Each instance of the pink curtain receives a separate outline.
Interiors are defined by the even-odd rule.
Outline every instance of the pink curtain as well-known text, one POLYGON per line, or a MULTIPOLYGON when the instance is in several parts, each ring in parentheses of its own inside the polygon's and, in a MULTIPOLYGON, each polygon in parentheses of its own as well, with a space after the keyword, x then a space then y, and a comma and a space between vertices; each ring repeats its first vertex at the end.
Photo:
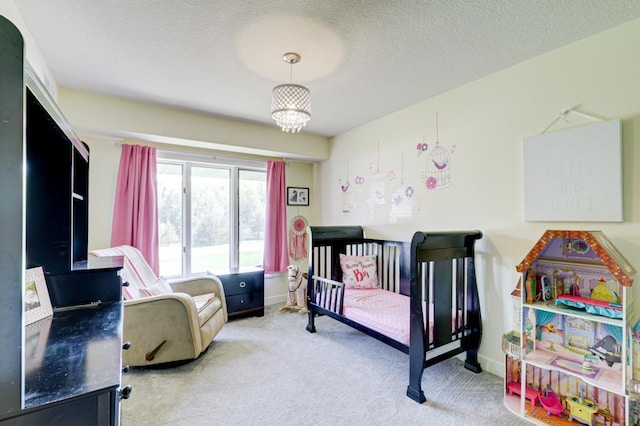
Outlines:
POLYGON ((155 273, 159 276, 159 256, 158 227, 156 159, 156 148, 136 145, 122 145, 118 174, 112 226, 111 247, 122 245, 130 245, 139 249, 155 273))
POLYGON ((263 266, 266 273, 281 272, 286 271, 289 261, 287 243, 286 210, 286 197, 285 162, 275 162, 269 161, 267 164, 267 189, 265 223, 265 240, 263 266))

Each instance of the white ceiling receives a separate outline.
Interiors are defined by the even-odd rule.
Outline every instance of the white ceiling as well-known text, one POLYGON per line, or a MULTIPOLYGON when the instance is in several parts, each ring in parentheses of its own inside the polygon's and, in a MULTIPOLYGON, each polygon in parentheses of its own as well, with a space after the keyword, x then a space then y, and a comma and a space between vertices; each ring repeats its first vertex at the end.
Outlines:
POLYGON ((15 2, 59 85, 274 125, 270 117, 271 87, 289 81, 291 68, 280 59, 286 51, 301 53, 302 61, 293 67, 293 82, 306 85, 312 91, 312 118, 304 131, 326 136, 335 135, 522 61, 639 17, 640 0, 232 0, 19 0, 15 2))

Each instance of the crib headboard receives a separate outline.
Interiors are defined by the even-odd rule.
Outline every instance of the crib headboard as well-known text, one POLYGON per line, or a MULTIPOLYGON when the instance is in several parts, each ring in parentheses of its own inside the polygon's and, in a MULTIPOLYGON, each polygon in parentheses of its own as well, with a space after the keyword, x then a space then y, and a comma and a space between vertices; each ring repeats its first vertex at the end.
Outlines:
POLYGON ((309 276, 318 276, 336 281, 342 282, 342 272, 339 260, 339 254, 356 255, 377 255, 377 273, 381 288, 406 295, 410 295, 410 243, 366 238, 362 226, 314 226, 309 228, 309 276))

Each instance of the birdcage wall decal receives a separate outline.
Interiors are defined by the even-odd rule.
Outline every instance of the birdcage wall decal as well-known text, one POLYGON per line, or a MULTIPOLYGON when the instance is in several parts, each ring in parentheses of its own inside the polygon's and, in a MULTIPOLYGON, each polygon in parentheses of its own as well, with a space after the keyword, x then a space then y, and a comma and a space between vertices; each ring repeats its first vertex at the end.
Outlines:
POLYGON ((425 178, 425 183, 428 189, 440 189, 448 187, 452 183, 451 176, 451 157, 448 150, 440 146, 438 142, 437 142, 435 147, 427 154, 427 160, 425 178))
POLYGON ((370 195, 369 204, 385 204, 385 185, 386 177, 383 173, 378 170, 370 177, 370 195))
POLYGON ((397 219, 412 218, 413 198, 414 191, 412 186, 401 185, 392 195, 392 200, 390 212, 390 220, 396 223, 397 219))
POLYGON ((350 213, 354 211, 355 207, 355 203, 353 191, 350 183, 347 179, 344 183, 340 182, 341 196, 341 204, 343 213, 350 213))

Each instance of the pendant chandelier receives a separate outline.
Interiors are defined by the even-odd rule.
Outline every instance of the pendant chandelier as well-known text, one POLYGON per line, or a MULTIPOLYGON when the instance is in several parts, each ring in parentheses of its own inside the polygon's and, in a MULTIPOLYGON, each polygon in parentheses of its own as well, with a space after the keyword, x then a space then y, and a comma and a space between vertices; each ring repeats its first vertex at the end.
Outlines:
POLYGON ((290 64, 290 83, 278 85, 273 88, 272 95, 272 108, 271 106, 272 117, 277 123, 281 127, 282 131, 295 133, 300 131, 310 119, 310 93, 309 89, 303 86, 292 83, 292 69, 293 65, 299 62, 301 58, 299 54, 290 52, 284 54, 282 58, 284 62, 290 64))

